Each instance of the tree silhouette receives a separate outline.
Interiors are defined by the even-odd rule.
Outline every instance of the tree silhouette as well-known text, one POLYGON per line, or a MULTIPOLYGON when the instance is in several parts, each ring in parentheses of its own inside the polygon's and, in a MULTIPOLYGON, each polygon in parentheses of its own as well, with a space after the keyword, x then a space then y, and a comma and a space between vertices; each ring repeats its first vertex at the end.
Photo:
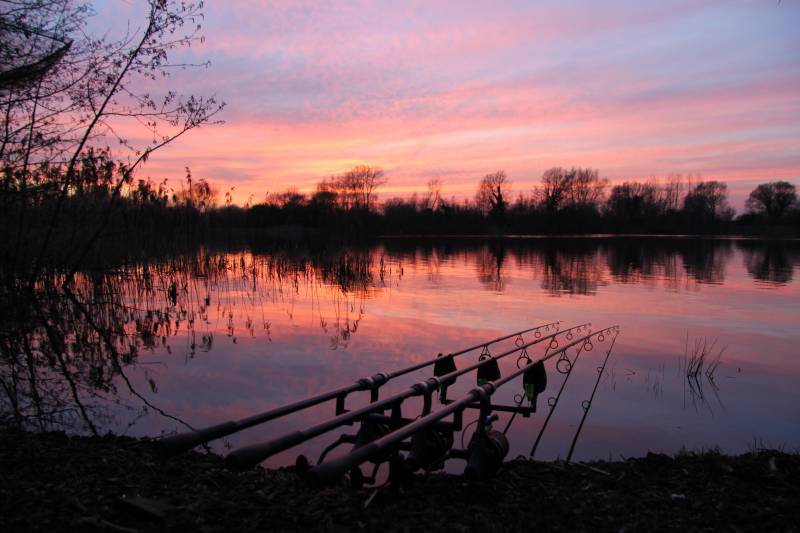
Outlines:
POLYGON ((745 205, 749 212, 764 216, 770 223, 778 223, 782 221, 789 210, 797 201, 796 186, 786 181, 776 181, 758 185, 750 194, 745 205))
POLYGON ((684 199, 684 210, 691 223, 711 223, 719 221, 729 221, 733 216, 734 212, 727 202, 727 185, 722 181, 700 181, 690 190, 684 199))
POLYGON ((136 171, 154 152, 209 121, 224 105, 213 99, 179 94, 165 87, 158 91, 142 89, 149 82, 167 80, 173 70, 190 66, 173 60, 174 51, 200 41, 201 4, 174 0, 148 0, 139 22, 131 21, 126 32, 116 39, 92 35, 86 31, 92 11, 89 3, 69 1, 16 0, 0 13, 0 60, 13 68, 1 70, 5 80, 0 89, 0 203, 9 233, 13 234, 14 255, 27 247, 36 257, 25 262, 31 266, 30 283, 34 282, 55 240, 70 196, 79 193, 87 152, 93 148, 113 160, 114 174, 108 186, 110 201, 100 210, 93 226, 84 228, 85 242, 71 245, 78 248, 77 259, 83 258, 99 237, 125 187, 133 184, 136 171), (144 131, 121 137, 121 123, 140 124, 144 131), (39 65, 23 75, 14 69, 39 65))
POLYGON ((498 222, 503 220, 508 206, 508 198, 510 191, 510 183, 504 171, 497 171, 497 172, 485 175, 479 184, 475 200, 477 206, 484 214, 488 214, 492 219, 498 222))
POLYGON ((382 168, 363 165, 358 165, 345 173, 320 182, 317 187, 317 193, 323 195, 329 199, 335 199, 339 207, 347 212, 362 211, 369 212, 375 207, 376 197, 376 189, 387 182, 382 168))
POLYGON ((607 180, 599 178, 599 172, 595 169, 583 168, 575 168, 567 169, 559 167, 547 169, 543 174, 540 186, 537 191, 540 203, 547 213, 555 213, 565 208, 582 209, 589 207, 597 207, 604 196, 604 190, 607 184, 607 180))

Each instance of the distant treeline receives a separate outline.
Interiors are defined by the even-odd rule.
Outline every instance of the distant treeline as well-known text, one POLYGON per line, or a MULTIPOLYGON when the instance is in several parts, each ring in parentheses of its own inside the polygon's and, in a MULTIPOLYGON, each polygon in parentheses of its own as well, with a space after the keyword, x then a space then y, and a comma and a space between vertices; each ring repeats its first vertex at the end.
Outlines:
POLYGON ((156 201, 160 206, 204 213, 204 225, 220 228, 243 228, 289 232, 309 232, 326 235, 363 236, 383 234, 484 234, 645 233, 795 233, 800 226, 800 207, 794 185, 782 180, 759 185, 751 192, 746 204, 746 211, 738 216, 728 202, 728 189, 725 182, 673 175, 663 180, 631 181, 611 186, 594 168, 552 168, 544 172, 539 185, 530 191, 513 194, 508 176, 501 171, 484 176, 477 184, 475 197, 466 199, 444 198, 441 180, 430 180, 425 191, 405 198, 393 197, 379 203, 375 192, 387 182, 382 171, 376 167, 359 166, 346 173, 321 181, 313 193, 305 194, 293 189, 267 194, 263 202, 241 207, 233 205, 229 192, 220 206, 217 191, 202 180, 193 182, 188 174, 186 186, 170 196, 163 183, 156 190, 150 182, 140 181, 129 196, 135 205, 156 201))
POLYGON ((11 264, 4 265, 14 272, 50 263, 80 265, 103 262, 103 256, 117 248, 128 251, 174 250, 178 242, 193 245, 210 234, 221 235, 252 231, 283 238, 362 238, 380 235, 445 234, 686 233, 762 233, 795 235, 800 227, 800 214, 795 185, 782 181, 760 184, 747 199, 746 212, 738 216, 728 204, 728 188, 724 182, 675 175, 664 180, 632 181, 611 186, 594 168, 553 168, 545 171, 538 186, 528 192, 512 193, 511 182, 502 170, 479 179, 474 197, 460 200, 444 198, 440 180, 430 180, 424 192, 379 202, 376 193, 386 182, 382 169, 360 165, 343 174, 322 180, 309 195, 293 189, 267 194, 262 202, 242 207, 233 204, 231 190, 221 195, 216 187, 188 172, 178 188, 169 187, 166 180, 133 179, 105 153, 86 152, 67 183, 60 166, 44 166, 22 177, 7 168, 0 183, 4 256, 11 264), (60 194, 66 186, 70 194, 60 194), (94 246, 102 239, 104 247, 94 246))
POLYGON ((431 179, 426 191, 407 198, 390 198, 379 204, 374 198, 375 183, 382 184, 380 169, 358 167, 342 177, 321 182, 314 193, 305 195, 293 190, 269 195, 265 202, 244 209, 242 219, 249 227, 298 226, 328 230, 338 229, 397 234, 553 234, 576 233, 756 233, 765 231, 791 233, 800 228, 800 210, 794 185, 780 181, 761 184, 751 192, 745 213, 738 216, 728 202, 728 189, 725 182, 673 175, 665 180, 632 181, 612 186, 593 169, 575 168, 552 168, 544 172, 539 185, 528 193, 512 194, 510 181, 502 170, 485 176, 479 181, 474 198, 461 200, 443 198, 441 181, 431 179), (369 188, 353 177, 368 175, 369 188))

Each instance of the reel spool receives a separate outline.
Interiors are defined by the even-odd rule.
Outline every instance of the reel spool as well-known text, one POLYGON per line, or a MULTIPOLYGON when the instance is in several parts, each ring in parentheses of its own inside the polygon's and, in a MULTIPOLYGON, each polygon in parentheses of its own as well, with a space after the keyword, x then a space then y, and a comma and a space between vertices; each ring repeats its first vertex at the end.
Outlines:
POLYGON ((452 448, 454 439, 452 431, 440 431, 433 429, 420 431, 412 436, 410 451, 406 457, 406 464, 411 471, 414 472, 420 469, 429 470, 434 470, 441 467, 447 455, 448 451, 452 448))
POLYGON ((502 432, 488 428, 483 432, 475 432, 468 447, 468 462, 463 473, 469 480, 485 480, 495 475, 509 451, 509 441, 502 432))

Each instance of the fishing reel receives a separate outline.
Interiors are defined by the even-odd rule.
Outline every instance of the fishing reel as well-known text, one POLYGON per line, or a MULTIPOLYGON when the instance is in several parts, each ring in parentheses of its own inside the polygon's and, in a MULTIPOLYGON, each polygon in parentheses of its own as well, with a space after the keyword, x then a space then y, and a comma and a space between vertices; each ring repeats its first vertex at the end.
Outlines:
POLYGON ((484 480, 490 478, 496 474, 509 451, 509 441, 502 432, 491 429, 491 423, 499 418, 495 413, 487 417, 483 422, 483 428, 478 428, 473 435, 467 449, 467 465, 464 472, 465 477, 471 480, 484 480))
MULTIPOLYGON (((353 450, 355 450, 390 433, 391 430, 388 424, 367 420, 366 420, 361 423, 359 430, 356 434, 353 450)), ((378 464, 385 461, 387 457, 382 456, 370 460, 374 464, 378 464)))
POLYGON ((414 434, 411 440, 409 452, 405 460, 408 467, 411 472, 415 472, 420 469, 428 471, 441 468, 448 456, 449 452, 453 445, 454 440, 452 431, 433 429, 427 429, 414 434))
MULTIPOLYGON (((341 445, 347 443, 353 444, 352 450, 355 450, 390 433, 391 429, 388 424, 373 420, 367 419, 362 421, 358 431, 354 434, 341 434, 338 439, 324 449, 318 459, 317 464, 322 463, 331 451, 341 445)), ((375 464, 386 461, 386 457, 380 457, 370 461, 375 464)))
MULTIPOLYGON (((330 452, 339 446, 346 443, 353 444, 352 450, 356 450, 390 433, 392 428, 386 423, 365 418, 361 423, 358 431, 354 434, 343 434, 335 441, 324 449, 317 460, 318 465, 322 463, 330 452)), ((358 488, 369 482, 373 482, 379 466, 388 460, 393 452, 389 451, 384 454, 369 460, 374 466, 371 476, 364 476, 359 466, 350 470, 351 485, 358 488)), ((303 454, 296 458, 296 471, 300 477, 304 477, 311 467, 309 461, 303 454)))

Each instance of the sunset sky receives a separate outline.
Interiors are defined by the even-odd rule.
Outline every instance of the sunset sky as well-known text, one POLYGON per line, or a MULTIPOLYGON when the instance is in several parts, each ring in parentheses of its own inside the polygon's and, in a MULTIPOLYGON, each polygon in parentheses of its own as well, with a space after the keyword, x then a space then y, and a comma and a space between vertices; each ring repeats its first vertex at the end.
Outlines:
MULTIPOLYGON (((362 163, 383 167, 390 182, 381 191, 382 198, 424 190, 429 178, 441 178, 445 196, 472 196, 481 175, 503 168, 512 180, 514 194, 531 191, 547 167, 576 165, 596 168, 612 182, 678 173, 695 173, 729 182, 733 205, 739 209, 755 183, 782 178, 800 184, 800 1, 790 0, 644 2, 640 1, 374 2, 250 2, 230 0, 206 2, 203 45, 193 47, 187 59, 212 61, 210 69, 181 71, 171 82, 182 92, 217 96, 229 103, 222 116, 226 124, 200 129, 152 158, 143 172, 177 185, 186 167, 224 189, 234 186, 236 201, 261 201, 266 193, 294 187, 307 192, 321 179, 362 163)), ((134 20, 136 4, 106 2, 99 4, 96 24, 120 19, 120 9, 134 20)))

